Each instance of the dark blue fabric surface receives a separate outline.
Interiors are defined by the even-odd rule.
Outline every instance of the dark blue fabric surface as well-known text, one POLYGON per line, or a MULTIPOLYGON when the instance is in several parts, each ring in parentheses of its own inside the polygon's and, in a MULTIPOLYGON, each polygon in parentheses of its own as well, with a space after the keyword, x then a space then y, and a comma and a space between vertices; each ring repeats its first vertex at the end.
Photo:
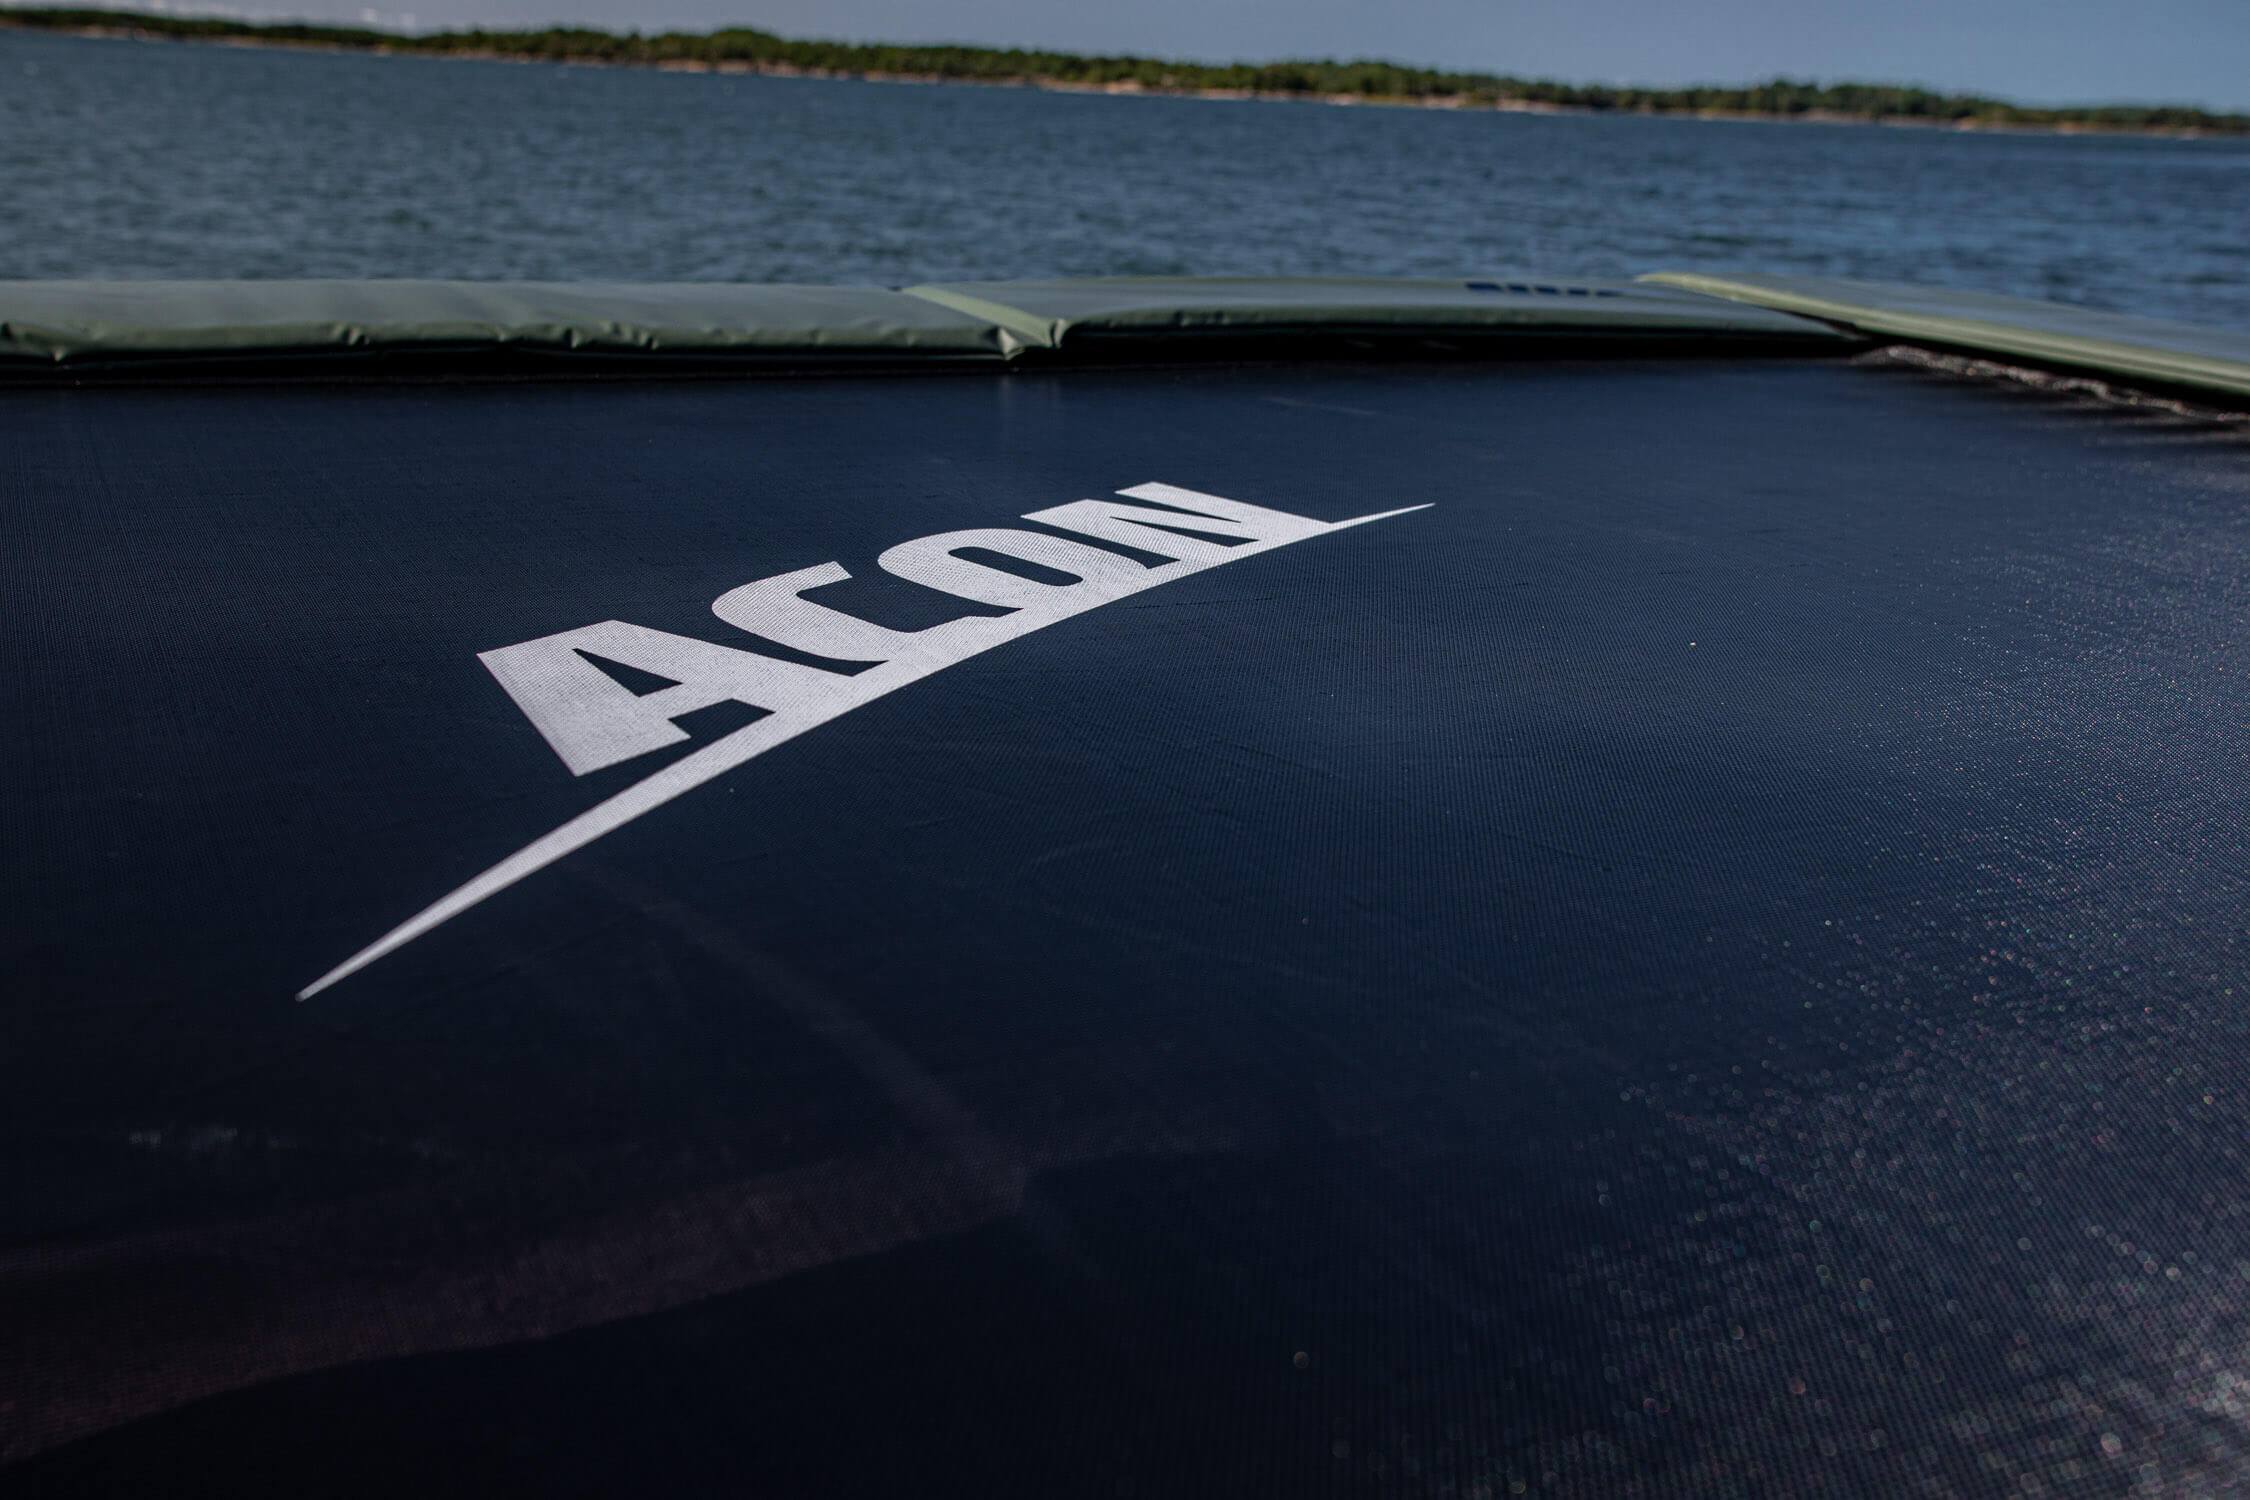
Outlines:
POLYGON ((1884 368, 1684 362, 641 385, 0 393, 1 910, 11 974, 0 1013, 10 1190, 0 1213, 0 1427, 23 1494, 142 1489, 189 1465, 240 1492, 818 1495, 1992 1493, 2194 1483, 2250 1460, 2225 1393, 2249 1324, 2243 930, 2249 448, 2225 431, 1884 368), (475 653, 609 618, 746 648, 708 606, 738 583, 835 559, 861 577, 821 597, 906 629, 945 617, 943 597, 866 579, 883 548, 1157 479, 1328 521, 1433 501, 1433 508, 1218 567, 1025 636, 809 733, 513 887, 303 1005, 295 990, 443 892, 681 750, 572 779, 475 653))

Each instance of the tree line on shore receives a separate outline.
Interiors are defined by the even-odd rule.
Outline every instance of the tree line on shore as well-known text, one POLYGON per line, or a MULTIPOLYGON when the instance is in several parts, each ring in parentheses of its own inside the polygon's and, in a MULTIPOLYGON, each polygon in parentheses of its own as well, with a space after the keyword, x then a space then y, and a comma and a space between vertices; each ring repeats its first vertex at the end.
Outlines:
POLYGON ((98 9, 0 9, 0 26, 136 34, 187 40, 233 41, 407 53, 614 64, 732 66, 805 72, 1192 93, 1209 92, 1455 104, 1468 107, 1535 106, 1626 113, 1849 117, 1956 125, 2187 130, 2250 134, 2250 115, 2215 113, 2191 107, 2126 105, 2038 108, 1985 97, 1878 84, 1814 84, 1778 79, 1752 86, 1657 89, 1580 85, 1484 73, 1418 69, 1380 61, 1301 61, 1213 64, 950 45, 910 45, 793 40, 747 28, 648 35, 559 27, 533 31, 450 30, 415 34, 305 23, 255 23, 216 18, 98 9))

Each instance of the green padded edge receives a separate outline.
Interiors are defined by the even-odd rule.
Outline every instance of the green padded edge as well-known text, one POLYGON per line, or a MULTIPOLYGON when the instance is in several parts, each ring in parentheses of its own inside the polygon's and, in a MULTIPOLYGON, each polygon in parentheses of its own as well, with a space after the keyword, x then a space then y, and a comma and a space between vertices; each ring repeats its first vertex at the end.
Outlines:
POLYGON ((906 289, 727 283, 590 284, 423 281, 0 281, 0 370, 64 373, 160 368, 166 364, 348 361, 366 355, 403 354, 466 364, 496 353, 594 360, 802 363, 886 361, 992 363, 1092 348, 1160 359, 1166 346, 1210 345, 1214 336, 1429 336, 1796 341, 1833 347, 1848 341, 1826 324, 1731 301, 1622 282, 1497 277, 1487 280, 1336 278, 1152 278, 964 283, 906 289))
POLYGON ((275 281, 0 281, 0 363, 58 366, 175 359, 342 355, 354 353, 512 351, 552 355, 803 360, 893 358, 1001 361, 1015 352, 1016 341, 991 322, 877 288, 734 284, 589 284, 279 280, 275 281))
POLYGON ((1836 322, 1870 335, 2006 356, 2119 377, 2221 392, 2237 398, 2250 397, 2250 334, 2110 313, 2048 302, 1903 284, 1748 273, 1720 275, 1658 271, 1641 280, 1836 322))
MULTIPOLYGON (((962 287, 924 285, 904 289, 902 295, 914 297, 993 324, 1008 331, 1026 347, 1049 349, 1056 347, 1057 330, 1050 320, 971 294, 962 287)), ((965 284, 982 289, 984 284, 965 284)))
POLYGON ((1245 335, 1486 335, 1791 339, 1834 344, 1841 336, 1818 323, 1722 300, 1670 292, 1628 281, 1497 275, 1475 279, 1280 277, 1158 277, 930 284, 905 288, 907 294, 995 322, 1033 346, 1067 351, 1073 344, 1157 341, 1245 335))

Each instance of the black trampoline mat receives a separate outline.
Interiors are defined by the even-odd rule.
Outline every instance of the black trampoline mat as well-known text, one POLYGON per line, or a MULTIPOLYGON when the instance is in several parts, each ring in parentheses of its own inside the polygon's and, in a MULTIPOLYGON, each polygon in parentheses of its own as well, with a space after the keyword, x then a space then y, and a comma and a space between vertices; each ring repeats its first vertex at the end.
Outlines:
POLYGON ((0 391, 7 984, 0 1057, 12 1189, 0 1203, 0 1422, 11 1494, 127 1493, 196 1481, 232 1493, 840 1496, 2110 1494, 2221 1487, 2250 1467, 2246 881, 2250 444, 2184 420, 1837 361, 1684 360, 567 385, 0 391), (1427 505, 1164 581, 945 667, 668 800, 299 1003, 296 992, 485 868, 756 717, 724 702, 680 720, 691 740, 574 777, 477 655, 610 619, 746 651, 711 601, 748 582, 836 560, 854 576, 818 598, 903 632, 997 611, 886 578, 884 550, 1153 481, 1326 523, 1427 505))

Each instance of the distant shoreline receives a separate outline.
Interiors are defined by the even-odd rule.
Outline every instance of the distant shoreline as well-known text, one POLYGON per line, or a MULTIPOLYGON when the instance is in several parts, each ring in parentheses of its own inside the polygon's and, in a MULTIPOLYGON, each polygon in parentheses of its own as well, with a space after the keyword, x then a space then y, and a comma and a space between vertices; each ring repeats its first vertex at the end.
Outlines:
POLYGON ((472 30, 413 34, 303 23, 259 23, 117 10, 0 8, 0 28, 108 39, 152 39, 501 62, 644 67, 661 71, 1022 87, 1061 92, 1577 115, 1621 115, 1757 122, 1888 125, 1984 132, 2154 136, 2185 138, 2250 136, 2250 116, 2168 106, 2027 107, 1996 99, 1884 85, 1773 82, 1741 88, 1629 89, 1409 68, 1383 62, 1291 62, 1215 65, 990 48, 794 41, 747 28, 642 37, 574 27, 518 32, 472 30))

